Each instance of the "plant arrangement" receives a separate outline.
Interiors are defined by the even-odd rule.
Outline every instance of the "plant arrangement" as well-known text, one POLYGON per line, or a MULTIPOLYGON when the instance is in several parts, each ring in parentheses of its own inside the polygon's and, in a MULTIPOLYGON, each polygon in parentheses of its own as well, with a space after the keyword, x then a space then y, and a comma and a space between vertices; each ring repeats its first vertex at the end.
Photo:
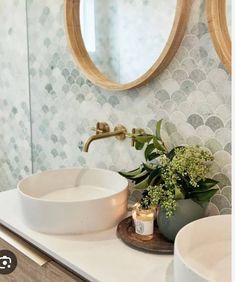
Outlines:
POLYGON ((133 189, 143 189, 142 197, 139 203, 143 209, 160 206, 165 209, 167 217, 171 217, 174 213, 176 209, 176 201, 183 199, 191 199, 201 205, 209 200, 215 194, 218 189, 213 187, 218 183, 217 181, 206 177, 209 171, 210 166, 213 160, 213 157, 209 150, 203 148, 197 145, 192 145, 178 146, 168 151, 160 135, 162 120, 156 122, 156 130, 155 135, 147 134, 130 134, 129 136, 135 139, 135 147, 138 151, 144 149, 144 154, 146 162, 142 163, 137 169, 127 172, 121 171, 120 174, 134 183, 133 189))

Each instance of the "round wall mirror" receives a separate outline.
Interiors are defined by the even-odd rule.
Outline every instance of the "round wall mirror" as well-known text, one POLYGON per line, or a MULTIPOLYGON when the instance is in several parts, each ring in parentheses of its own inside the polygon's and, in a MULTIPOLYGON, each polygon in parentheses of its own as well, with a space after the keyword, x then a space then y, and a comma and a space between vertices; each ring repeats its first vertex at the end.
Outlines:
POLYGON ((211 35, 214 46, 219 56, 227 71, 231 74, 231 34, 232 36, 231 29, 231 0, 207 0, 207 14, 209 30, 211 35))
POLYGON ((117 0, 65 0, 65 6, 66 10, 65 17, 68 37, 73 54, 80 68, 89 80, 95 84, 109 90, 126 90, 142 85, 161 72, 169 63, 176 52, 182 40, 186 26, 189 10, 189 1, 187 0, 117 0))

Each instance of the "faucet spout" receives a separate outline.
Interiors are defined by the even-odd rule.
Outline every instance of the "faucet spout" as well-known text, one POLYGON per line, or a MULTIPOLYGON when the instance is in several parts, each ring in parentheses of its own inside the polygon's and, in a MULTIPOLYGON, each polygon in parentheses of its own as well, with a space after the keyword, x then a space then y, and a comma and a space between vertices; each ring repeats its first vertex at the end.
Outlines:
POLYGON ((103 139, 111 137, 115 137, 119 140, 123 140, 127 137, 126 136, 127 131, 125 127, 120 125, 120 126, 115 127, 113 132, 97 133, 88 138, 88 139, 84 145, 83 150, 84 152, 88 152, 90 145, 92 142, 100 139, 103 139))

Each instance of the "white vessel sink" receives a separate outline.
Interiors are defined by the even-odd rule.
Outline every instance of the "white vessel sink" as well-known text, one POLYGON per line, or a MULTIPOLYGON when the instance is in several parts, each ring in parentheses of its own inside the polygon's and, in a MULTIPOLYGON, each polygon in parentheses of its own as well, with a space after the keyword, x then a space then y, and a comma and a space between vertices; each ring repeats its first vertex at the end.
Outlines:
POLYGON ((58 234, 76 234, 99 231, 113 227, 124 217, 127 211, 128 181, 117 173, 108 170, 98 169, 73 168, 65 169, 51 170, 32 175, 19 182, 18 186, 23 214, 26 224, 32 229, 40 232, 58 234))
POLYGON ((174 268, 175 282, 203 282, 207 281, 214 282, 231 282, 231 215, 221 215, 217 216, 213 216, 197 220, 187 225, 179 231, 175 239, 174 260, 174 268))

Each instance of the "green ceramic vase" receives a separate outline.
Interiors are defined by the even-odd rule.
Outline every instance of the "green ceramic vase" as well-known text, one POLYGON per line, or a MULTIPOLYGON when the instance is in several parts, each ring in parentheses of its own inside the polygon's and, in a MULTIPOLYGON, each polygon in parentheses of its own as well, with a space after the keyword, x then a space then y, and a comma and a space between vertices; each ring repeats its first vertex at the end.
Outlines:
POLYGON ((207 203, 202 206, 190 199, 181 199, 183 200, 178 200, 176 204, 176 209, 174 213, 171 217, 167 218, 166 215, 165 209, 160 207, 160 209, 157 216, 157 221, 159 230, 165 237, 171 241, 175 241, 174 240, 179 230, 184 226, 189 223, 193 221, 201 218, 204 217, 206 208, 207 207, 207 203))

